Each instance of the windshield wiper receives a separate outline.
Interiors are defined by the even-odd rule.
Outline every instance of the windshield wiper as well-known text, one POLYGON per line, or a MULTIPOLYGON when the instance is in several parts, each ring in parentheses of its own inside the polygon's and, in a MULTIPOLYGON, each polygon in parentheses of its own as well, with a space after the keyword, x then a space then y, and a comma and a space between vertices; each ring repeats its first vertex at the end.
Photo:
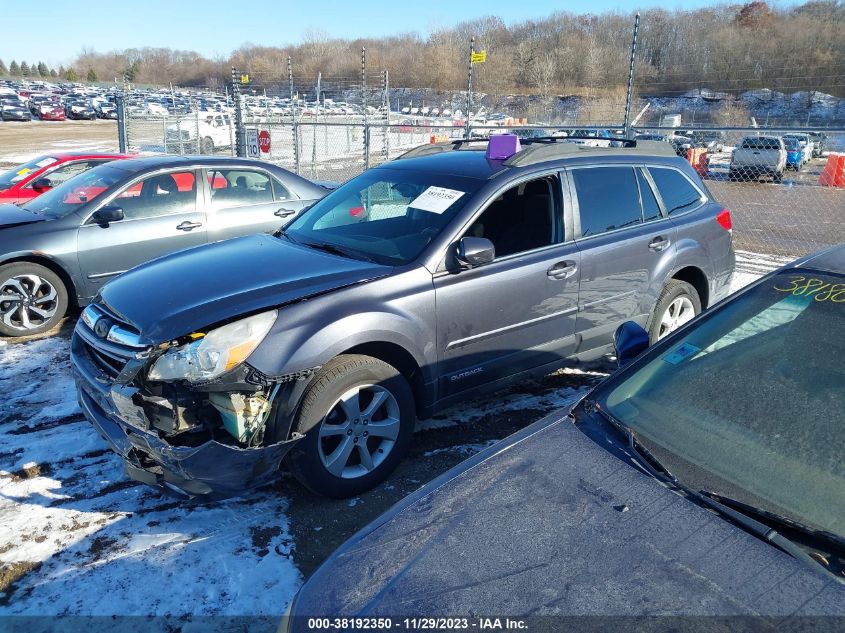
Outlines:
POLYGON ((671 484, 699 502, 739 525, 752 534, 780 549, 808 567, 814 574, 822 576, 827 580, 834 579, 841 584, 845 584, 845 578, 840 577, 806 552, 802 547, 787 538, 769 526, 721 502, 705 491, 698 491, 686 485, 676 477, 666 468, 638 441, 634 432, 605 410, 596 401, 588 400, 584 402, 588 411, 596 412, 628 439, 628 448, 644 469, 657 479, 671 484))
POLYGON ((304 245, 312 248, 344 257, 354 259, 362 259, 369 262, 374 262, 374 260, 356 251, 338 246, 334 244, 323 242, 303 242, 304 245))

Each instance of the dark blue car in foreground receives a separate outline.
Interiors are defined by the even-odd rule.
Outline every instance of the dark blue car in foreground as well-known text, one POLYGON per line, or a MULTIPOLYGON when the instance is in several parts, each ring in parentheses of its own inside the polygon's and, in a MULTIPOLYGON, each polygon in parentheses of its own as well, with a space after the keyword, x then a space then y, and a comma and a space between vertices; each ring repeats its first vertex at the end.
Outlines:
POLYGON ((650 616, 750 616, 752 620, 689 619, 652 621, 650 630, 688 630, 694 623, 701 630, 840 630, 845 622, 845 476, 843 426, 845 418, 845 245, 778 270, 708 311, 640 355, 649 338, 636 324, 626 323, 616 332, 617 354, 623 368, 595 388, 571 410, 547 417, 469 460, 406 499, 358 533, 325 562, 302 587, 282 628, 307 631, 310 617, 453 617, 477 629, 480 616, 536 617, 533 630, 583 630, 589 621, 542 620, 542 616, 619 616, 635 620, 605 621, 603 630, 617 630, 650 616))

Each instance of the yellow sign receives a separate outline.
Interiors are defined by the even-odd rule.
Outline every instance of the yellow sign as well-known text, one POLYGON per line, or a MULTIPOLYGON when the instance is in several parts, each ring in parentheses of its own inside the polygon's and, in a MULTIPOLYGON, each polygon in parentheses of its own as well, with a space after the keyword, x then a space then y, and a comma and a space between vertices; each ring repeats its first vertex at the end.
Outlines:
POLYGON ((486 49, 478 52, 471 52, 471 64, 480 63, 485 63, 486 59, 486 49))
POLYGON ((243 84, 248 84, 250 80, 248 74, 242 74, 240 78, 240 83, 243 84))

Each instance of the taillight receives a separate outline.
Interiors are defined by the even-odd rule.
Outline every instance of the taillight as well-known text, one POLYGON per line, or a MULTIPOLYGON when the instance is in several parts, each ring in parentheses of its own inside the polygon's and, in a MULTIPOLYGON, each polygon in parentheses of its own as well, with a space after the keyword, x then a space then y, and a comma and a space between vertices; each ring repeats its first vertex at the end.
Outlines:
POLYGON ((730 211, 726 209, 722 209, 716 216, 716 220, 720 226, 724 229, 728 231, 732 230, 732 222, 731 215, 730 211))

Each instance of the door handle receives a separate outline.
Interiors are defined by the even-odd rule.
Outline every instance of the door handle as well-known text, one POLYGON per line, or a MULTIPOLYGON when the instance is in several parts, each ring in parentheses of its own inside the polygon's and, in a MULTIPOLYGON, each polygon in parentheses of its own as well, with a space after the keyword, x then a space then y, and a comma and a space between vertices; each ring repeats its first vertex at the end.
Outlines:
POLYGON ((577 264, 573 261, 562 261, 555 264, 547 270, 547 276, 552 279, 559 280, 567 279, 577 272, 577 264))
POLYGON ((184 221, 180 224, 176 226, 177 230, 185 231, 187 232, 193 230, 194 228, 198 228, 202 226, 202 223, 184 221))
POLYGON ((296 211, 291 209, 279 208, 274 214, 275 216, 282 217, 282 218, 290 216, 296 213, 296 211))
POLYGON ((656 252, 660 252, 668 248, 670 244, 670 240, 664 237, 660 236, 655 238, 648 244, 648 248, 656 252))

